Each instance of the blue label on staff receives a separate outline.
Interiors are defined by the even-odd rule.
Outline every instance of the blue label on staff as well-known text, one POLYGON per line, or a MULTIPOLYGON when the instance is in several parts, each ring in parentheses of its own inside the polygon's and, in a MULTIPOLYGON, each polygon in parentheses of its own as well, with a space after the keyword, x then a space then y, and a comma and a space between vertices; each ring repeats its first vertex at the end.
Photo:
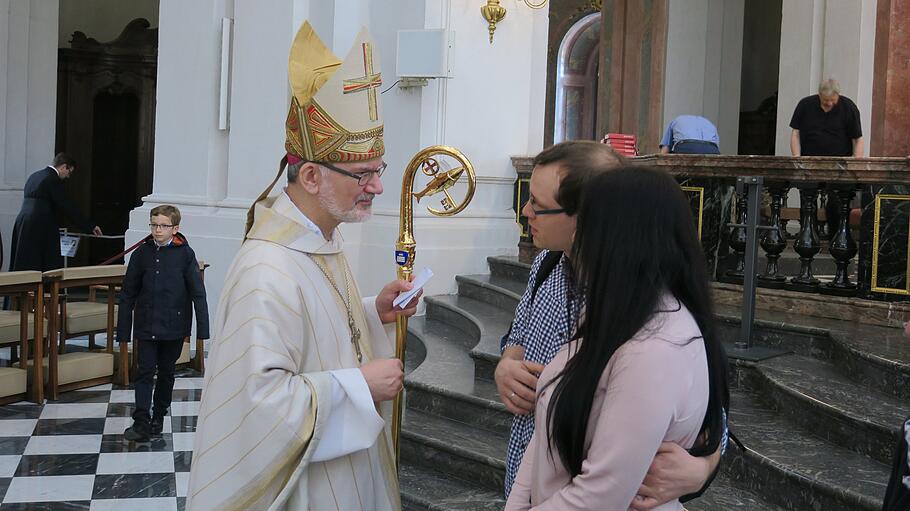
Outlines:
POLYGON ((407 251, 396 251, 395 254, 396 263, 403 266, 407 264, 409 259, 409 255, 407 251))

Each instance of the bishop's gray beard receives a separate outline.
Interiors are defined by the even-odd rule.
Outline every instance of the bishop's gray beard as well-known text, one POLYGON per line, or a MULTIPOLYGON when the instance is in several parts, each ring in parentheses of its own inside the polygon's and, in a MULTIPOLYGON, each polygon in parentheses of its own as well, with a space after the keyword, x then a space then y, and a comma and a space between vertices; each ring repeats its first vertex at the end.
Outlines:
POLYGON ((371 207, 363 208, 359 207, 357 203, 362 200, 372 200, 375 194, 368 193, 363 193, 357 196, 355 203, 352 207, 346 210, 340 206, 335 196, 335 190, 331 183, 325 180, 322 185, 323 190, 317 197, 320 204, 336 221, 344 223, 357 223, 367 221, 371 216, 371 207))

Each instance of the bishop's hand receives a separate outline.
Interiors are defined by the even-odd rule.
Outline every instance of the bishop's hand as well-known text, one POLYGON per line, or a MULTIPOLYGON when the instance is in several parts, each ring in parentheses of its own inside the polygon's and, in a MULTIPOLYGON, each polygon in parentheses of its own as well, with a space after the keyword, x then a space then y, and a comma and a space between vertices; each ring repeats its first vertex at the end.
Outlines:
POLYGON ((394 299, 401 293, 409 291, 414 287, 411 283, 400 280, 395 280, 384 286, 376 298, 375 303, 378 315, 383 324, 393 323, 399 315, 408 317, 412 316, 416 313, 419 300, 423 291, 418 292, 404 308, 400 309, 393 306, 394 299))
POLYGON ((362 365, 360 369, 368 386, 374 402, 379 402, 391 400, 401 391, 403 384, 403 365, 400 359, 394 358, 389 359, 381 359, 373 360, 362 365))

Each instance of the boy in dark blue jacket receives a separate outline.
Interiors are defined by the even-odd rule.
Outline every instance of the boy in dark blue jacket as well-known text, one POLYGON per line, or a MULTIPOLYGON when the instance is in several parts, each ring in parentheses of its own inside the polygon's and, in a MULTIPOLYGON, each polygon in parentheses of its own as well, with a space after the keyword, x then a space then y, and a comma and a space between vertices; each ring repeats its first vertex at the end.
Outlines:
POLYGON ((150 213, 150 234, 131 256, 120 295, 117 338, 121 343, 138 338, 138 373, 135 379, 135 410, 132 416, 134 424, 123 433, 128 441, 147 442, 151 436, 162 433, 164 418, 171 403, 176 362, 182 351, 184 338, 190 335, 192 323, 191 301, 195 310, 197 325, 197 338, 209 339, 209 326, 206 294, 195 255, 183 235, 179 234, 180 212, 175 206, 163 205, 152 209, 150 213), (157 383, 154 387, 154 402, 152 392, 157 368, 157 383), (135 326, 133 320, 135 310, 135 326))

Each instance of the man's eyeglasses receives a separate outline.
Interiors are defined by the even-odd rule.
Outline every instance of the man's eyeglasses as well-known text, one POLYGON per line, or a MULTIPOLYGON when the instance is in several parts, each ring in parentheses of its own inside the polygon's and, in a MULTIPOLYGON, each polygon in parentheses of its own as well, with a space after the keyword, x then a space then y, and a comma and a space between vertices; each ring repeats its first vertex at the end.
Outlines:
POLYGON ((172 228, 175 226, 171 224, 160 224, 150 223, 149 226, 152 231, 155 231, 161 229, 167 229, 172 228))
POLYGON ((535 208, 535 203, 533 199, 529 198, 525 203, 534 214, 535 216, 539 216, 561 214, 566 212, 565 208, 538 209, 535 208))
POLYGON ((354 173, 340 168, 326 162, 311 162, 322 166, 332 171, 358 180, 359 186, 366 186, 374 176, 381 177, 381 176, 388 165, 383 162, 380 167, 372 171, 354 173))

